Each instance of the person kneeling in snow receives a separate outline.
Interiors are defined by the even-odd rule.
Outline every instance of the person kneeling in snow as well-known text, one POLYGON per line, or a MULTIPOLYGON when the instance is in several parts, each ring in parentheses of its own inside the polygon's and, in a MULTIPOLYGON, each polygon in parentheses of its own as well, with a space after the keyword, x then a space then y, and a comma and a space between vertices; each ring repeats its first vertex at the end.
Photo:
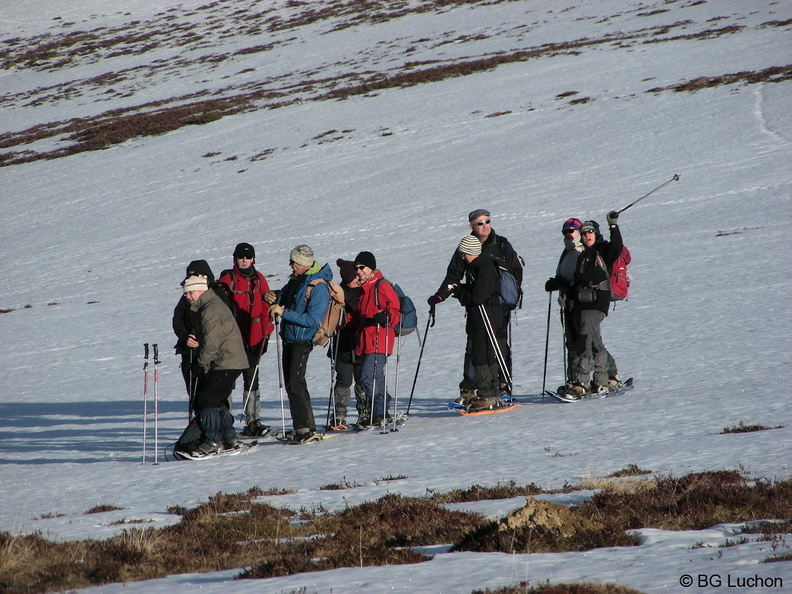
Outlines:
POLYGON ((194 400, 194 405, 201 429, 202 439, 194 455, 210 455, 218 452, 221 448, 230 449, 239 447, 239 441, 233 425, 233 417, 228 408, 228 401, 238 377, 249 365, 240 331, 232 312, 214 291, 209 291, 206 278, 194 276, 185 280, 183 287, 185 297, 190 302, 190 310, 198 314, 200 321, 200 327, 194 339, 199 345, 197 359, 193 364, 193 373, 200 378, 194 400))

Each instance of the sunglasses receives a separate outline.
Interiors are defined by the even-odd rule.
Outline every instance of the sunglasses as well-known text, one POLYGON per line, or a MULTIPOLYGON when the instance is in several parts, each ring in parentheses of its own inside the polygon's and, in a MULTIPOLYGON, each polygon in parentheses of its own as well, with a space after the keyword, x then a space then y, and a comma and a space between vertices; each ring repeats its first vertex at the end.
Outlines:
POLYGON ((356 265, 353 267, 357 270, 363 270, 368 266, 364 265, 356 265))
POLYGON ((487 220, 474 223, 475 226, 479 226, 489 225, 491 224, 491 220, 489 219, 487 219, 487 220))
POLYGON ((562 234, 566 235, 570 235, 574 233, 576 231, 578 231, 579 230, 573 227, 567 227, 569 228, 565 228, 562 230, 562 234))
POLYGON ((589 229, 585 230, 581 230, 581 234, 593 234, 596 232, 592 229, 589 229))

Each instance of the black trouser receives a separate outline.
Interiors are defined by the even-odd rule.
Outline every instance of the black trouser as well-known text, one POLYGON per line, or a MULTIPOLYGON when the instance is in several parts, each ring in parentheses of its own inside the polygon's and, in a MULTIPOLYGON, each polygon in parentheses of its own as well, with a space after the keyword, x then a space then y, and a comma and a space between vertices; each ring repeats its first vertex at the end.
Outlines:
POLYGON ((204 374, 198 383, 194 398, 194 409, 198 411, 205 408, 217 408, 223 406, 228 407, 228 398, 233 390, 236 381, 242 370, 214 370, 204 374))
POLYGON ((307 428, 314 432, 316 429, 310 397, 305 377, 308 359, 314 345, 307 343, 294 343, 292 344, 284 344, 283 357, 283 370, 286 390, 288 395, 291 415, 294 429, 298 430, 307 428))

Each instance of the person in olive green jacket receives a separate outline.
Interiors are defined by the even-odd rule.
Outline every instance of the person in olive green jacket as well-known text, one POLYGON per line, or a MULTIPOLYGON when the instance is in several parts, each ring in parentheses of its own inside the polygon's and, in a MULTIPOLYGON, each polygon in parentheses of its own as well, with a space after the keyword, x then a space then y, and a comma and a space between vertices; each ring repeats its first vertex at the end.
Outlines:
POLYGON ((232 449, 240 447, 232 415, 228 408, 229 397, 240 374, 249 365, 239 327, 231 311, 214 291, 210 291, 205 277, 193 276, 184 281, 184 294, 190 305, 190 309, 200 317, 200 327, 193 338, 198 344, 198 352, 192 371, 200 379, 194 401, 194 406, 201 430, 202 440, 194 454, 203 456, 217 453, 222 449, 232 449))

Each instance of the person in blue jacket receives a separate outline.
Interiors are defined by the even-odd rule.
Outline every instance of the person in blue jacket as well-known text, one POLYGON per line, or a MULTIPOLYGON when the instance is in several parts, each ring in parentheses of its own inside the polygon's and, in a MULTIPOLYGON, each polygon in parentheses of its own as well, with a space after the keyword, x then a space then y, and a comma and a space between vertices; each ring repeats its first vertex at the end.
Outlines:
POLYGON ((332 280, 332 271, 328 264, 321 266, 315 261, 312 248, 305 244, 296 246, 291 252, 289 264, 292 270, 289 280, 279 293, 269 292, 265 293, 265 300, 271 304, 270 317, 280 316, 282 320, 280 331, 284 346, 282 355, 283 371, 293 425, 293 432, 287 433, 286 438, 293 443, 304 443, 318 439, 310 395, 305 377, 308 359, 314 345, 313 340, 328 306, 330 295, 326 281, 332 280))

